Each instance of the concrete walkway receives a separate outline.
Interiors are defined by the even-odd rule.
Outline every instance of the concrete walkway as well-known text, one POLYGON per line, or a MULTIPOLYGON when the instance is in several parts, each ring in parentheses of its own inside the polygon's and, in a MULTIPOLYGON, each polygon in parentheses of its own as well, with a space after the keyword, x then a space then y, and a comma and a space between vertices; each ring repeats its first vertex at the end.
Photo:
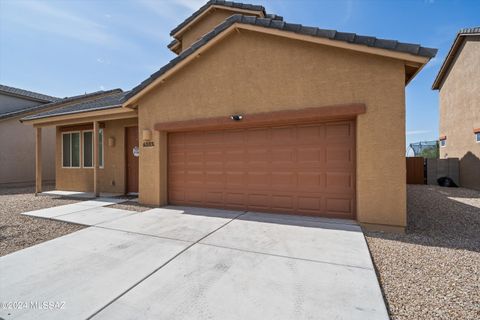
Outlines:
POLYGON ((48 215, 54 218, 94 225, 85 229, 0 258, 0 301, 37 301, 64 302, 63 308, 47 310, 37 308, 11 309, 0 309, 0 318, 12 319, 258 319, 389 319, 365 240, 359 226, 350 221, 233 211, 174 207, 154 209, 142 213, 101 211, 112 208, 93 207, 61 215, 48 215), (106 221, 95 217, 103 215, 106 221))

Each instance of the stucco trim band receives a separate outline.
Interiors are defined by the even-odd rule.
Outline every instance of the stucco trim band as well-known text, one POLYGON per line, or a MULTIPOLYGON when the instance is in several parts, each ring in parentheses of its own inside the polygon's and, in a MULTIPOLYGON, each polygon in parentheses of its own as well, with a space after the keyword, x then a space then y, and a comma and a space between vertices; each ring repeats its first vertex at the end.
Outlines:
POLYGON ((366 112, 366 108, 365 104, 359 103, 353 103, 349 104, 318 107, 314 107, 297 110, 277 111, 261 113, 247 114, 241 114, 242 119, 238 121, 231 120, 230 115, 219 117, 180 121, 158 123, 154 125, 154 129, 158 131, 172 132, 198 130, 225 129, 230 129, 269 125, 316 122, 327 119, 344 118, 353 117, 366 112))

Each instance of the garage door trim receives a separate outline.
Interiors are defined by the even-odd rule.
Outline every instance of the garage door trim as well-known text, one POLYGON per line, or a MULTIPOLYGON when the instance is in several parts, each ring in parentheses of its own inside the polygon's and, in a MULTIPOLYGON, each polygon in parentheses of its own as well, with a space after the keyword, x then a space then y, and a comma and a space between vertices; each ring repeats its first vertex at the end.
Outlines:
POLYGON ((335 120, 353 119, 358 115, 366 112, 366 108, 365 104, 359 103, 307 108, 296 110, 277 111, 261 113, 243 114, 239 112, 244 118, 240 121, 234 121, 230 119, 230 115, 219 117, 208 118, 180 121, 165 122, 155 124, 154 129, 158 131, 167 132, 175 132, 205 130, 212 130, 244 128, 291 124, 314 123, 335 120))

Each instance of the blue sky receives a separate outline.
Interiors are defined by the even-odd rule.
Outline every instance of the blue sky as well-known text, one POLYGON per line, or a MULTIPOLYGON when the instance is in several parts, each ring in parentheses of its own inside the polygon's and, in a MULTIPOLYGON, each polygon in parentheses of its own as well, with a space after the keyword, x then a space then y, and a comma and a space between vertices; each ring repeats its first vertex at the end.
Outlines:
MULTIPOLYGON (((42 1, 0 0, 0 83, 62 97, 88 92, 119 87, 125 90, 131 89, 175 56, 165 46, 170 42, 169 31, 207 1, 193 0, 96 0, 42 1)), ((480 1, 449 1, 433 0, 387 1, 333 0, 327 1, 289 0, 244 0, 243 2, 264 5, 269 12, 281 15, 290 22, 414 43, 439 49, 439 53, 407 87, 407 142, 436 139, 438 135, 438 92, 430 90, 433 80, 458 30, 464 27, 480 26, 480 1)))

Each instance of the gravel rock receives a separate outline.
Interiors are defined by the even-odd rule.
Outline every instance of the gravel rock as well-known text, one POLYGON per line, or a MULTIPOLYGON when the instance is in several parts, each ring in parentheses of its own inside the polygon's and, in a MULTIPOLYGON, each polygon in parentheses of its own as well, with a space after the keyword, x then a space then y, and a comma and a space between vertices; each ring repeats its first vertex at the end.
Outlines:
POLYGON ((153 208, 157 208, 154 206, 150 206, 139 204, 138 202, 132 201, 129 201, 118 204, 114 204, 107 207, 130 211, 143 212, 149 210, 153 208))
POLYGON ((437 186, 408 185, 408 216, 409 224, 406 234, 397 234, 377 232, 365 232, 366 237, 379 277, 392 319, 480 319, 480 192, 463 188, 444 188, 437 186))
POLYGON ((68 204, 78 202, 78 200, 66 199, 49 196, 34 196, 34 189, 30 187, 24 188, 7 188, 0 189, 0 256, 52 239, 81 229, 85 227, 79 225, 39 218, 20 215, 20 213, 45 208, 68 204))

